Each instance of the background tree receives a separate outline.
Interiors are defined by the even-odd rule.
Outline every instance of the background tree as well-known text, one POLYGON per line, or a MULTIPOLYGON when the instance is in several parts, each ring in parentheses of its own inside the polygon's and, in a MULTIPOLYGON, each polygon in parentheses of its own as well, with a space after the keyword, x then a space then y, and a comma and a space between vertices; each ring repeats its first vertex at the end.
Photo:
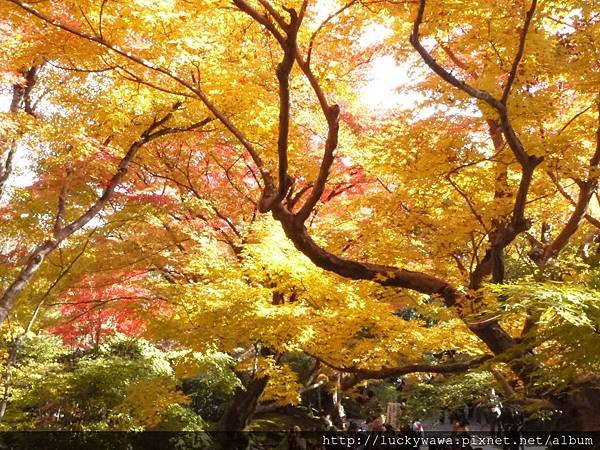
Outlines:
MULTIPOLYGON (((51 2, 33 6, 14 0, 4 0, 0 7, 13 33, 19 32, 33 44, 16 39, 12 71, 37 66, 41 57, 55 64, 46 83, 56 86, 56 75, 72 82, 55 90, 45 109, 53 126, 64 110, 72 112, 61 134, 40 135, 38 142, 56 142, 69 163, 80 146, 63 140, 85 116, 95 141, 129 150, 121 161, 138 166, 138 180, 128 179, 127 189, 156 193, 161 184, 174 210, 161 222, 166 231, 189 237, 195 243, 156 270, 160 283, 148 282, 158 297, 191 314, 192 321, 211 320, 211 337, 184 321, 157 316, 158 330, 184 329, 180 343, 193 347, 216 341, 230 351, 237 344, 264 343, 273 354, 252 353, 256 370, 277 367, 277 354, 288 347, 307 351, 330 366, 366 378, 406 373, 467 370, 486 362, 504 388, 506 377, 520 380, 519 389, 507 392, 528 404, 566 412, 580 429, 599 427, 593 416, 598 404, 597 362, 578 364, 564 389, 546 390, 550 357, 543 349, 555 342, 570 346, 567 332, 585 332, 592 352, 598 337, 582 313, 577 321, 566 319, 569 308, 589 297, 587 282, 594 279, 595 263, 589 252, 595 245, 600 138, 598 100, 598 16, 588 2, 556 1, 504 4, 486 2, 346 3, 302 1, 281 6, 262 1, 207 2, 201 9, 186 2, 155 2, 149 7, 102 2, 51 2), (414 64, 400 90, 415 98, 409 108, 369 111, 360 94, 371 60, 385 57, 414 64), (521 302, 513 291, 483 289, 486 283, 524 285, 537 302, 521 302), (428 350, 460 349, 457 359, 442 363, 425 359, 428 350), (138 149, 151 137, 159 158, 137 157, 138 149), (294 248, 285 245, 270 221, 254 215, 269 212, 294 248), (414 307, 422 320, 404 320, 395 313, 407 306, 414 307), (557 298, 567 298, 570 306, 553 310, 557 298), (326 338, 332 346, 321 354, 313 354, 326 338), (549 290, 536 284, 549 280, 561 281, 549 290), (545 318, 558 313, 566 322, 549 323, 545 318), (367 348, 351 345, 355 337, 370 344, 367 348), (583 404, 577 393, 581 388, 589 395, 583 404), (274 258, 283 247, 286 262, 274 258), (210 124, 210 134, 194 131, 210 124), (204 168, 215 163, 221 171, 204 168), (221 325, 228 333, 216 335, 221 325)), ((92 219, 87 212, 100 213, 125 175, 118 171, 95 204, 86 188, 70 192, 87 193, 86 201, 75 201, 72 222, 63 219, 65 187, 53 189, 59 214, 46 215, 36 229, 54 230, 54 239, 34 238, 21 271, 7 276, 3 304, 6 316, 48 252, 92 219)), ((39 158, 48 167, 55 156, 51 152, 39 158)), ((63 163, 53 176, 73 170, 63 163)))

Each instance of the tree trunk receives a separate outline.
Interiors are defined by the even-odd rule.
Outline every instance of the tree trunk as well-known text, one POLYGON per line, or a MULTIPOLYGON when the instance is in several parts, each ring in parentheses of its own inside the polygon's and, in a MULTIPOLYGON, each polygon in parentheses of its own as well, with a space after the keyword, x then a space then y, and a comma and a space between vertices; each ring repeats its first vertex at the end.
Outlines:
POLYGON ((335 389, 332 393, 331 400, 330 404, 325 408, 325 413, 329 415, 332 422, 334 426, 338 429, 342 430, 344 426, 345 414, 344 409, 341 403, 341 373, 338 372, 336 376, 336 384, 335 389))
POLYGON ((564 399, 566 404, 564 416, 558 427, 566 431, 581 431, 585 432, 600 431, 600 375, 596 374, 584 378, 574 384, 570 394, 564 399))
POLYGON ((18 353, 23 342, 24 335, 20 335, 13 342, 9 343, 8 352, 5 363, 5 371, 3 383, 4 383, 2 398, 0 402, 0 422, 2 422, 6 413, 6 412, 11 395, 13 370, 18 359, 18 353))
POLYGON ((268 379, 267 377, 260 378, 256 377, 249 382, 245 389, 238 389, 222 417, 213 428, 216 431, 242 431, 248 426, 255 412, 258 401, 265 389, 268 379))
POLYGON ((239 387, 234 395, 225 412, 218 422, 213 426, 212 431, 218 432, 212 436, 219 448, 226 450, 238 450, 247 449, 249 442, 248 437, 242 432, 246 429, 253 417, 256 411, 258 401, 263 393, 268 381, 268 377, 253 377, 245 389, 239 387))

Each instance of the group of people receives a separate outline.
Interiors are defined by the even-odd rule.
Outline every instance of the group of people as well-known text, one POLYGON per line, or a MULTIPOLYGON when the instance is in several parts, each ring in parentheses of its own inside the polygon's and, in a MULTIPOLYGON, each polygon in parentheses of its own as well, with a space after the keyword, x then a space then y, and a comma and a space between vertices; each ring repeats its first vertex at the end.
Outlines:
MULTIPOLYGON (((350 422, 346 431, 339 436, 353 437, 353 444, 325 444, 317 442, 312 442, 304 437, 299 426, 292 426, 287 437, 277 448, 283 450, 326 450, 343 449, 364 450, 390 448, 389 445, 379 446, 372 434, 382 434, 388 437, 407 436, 415 438, 422 438, 426 437, 425 427, 422 420, 416 419, 409 425, 397 430, 385 420, 385 416, 381 414, 370 418, 364 426, 354 422, 350 422)), ((418 449, 427 448, 431 450, 482 450, 478 447, 474 448, 464 443, 470 441, 469 421, 466 417, 451 417, 452 429, 450 435, 453 443, 424 444, 406 444, 406 448, 418 449)), ((514 420, 510 426, 506 425, 503 429, 503 435, 519 432, 514 429, 514 420)), ((396 445, 391 448, 402 448, 402 446, 396 445)))
MULTIPOLYGON (((523 417, 519 409, 499 403, 493 404, 469 404, 454 410, 442 409, 439 419, 440 424, 451 423, 451 429, 450 436, 454 438, 454 444, 430 445, 411 445, 406 448, 429 448, 429 450, 478 449, 463 445, 470 440, 470 422, 490 426, 491 437, 500 437, 507 436, 516 437, 520 435, 523 425, 523 417)), ((342 447, 338 445, 312 444, 303 438, 298 426, 292 427, 283 446, 277 447, 292 450, 331 450, 339 448, 349 448, 357 450, 381 448, 372 440, 367 439, 371 433, 383 434, 389 437, 398 436, 409 436, 415 438, 426 438, 425 425, 421 419, 416 419, 398 430, 386 420, 386 415, 377 413, 368 417, 366 421, 358 423, 354 421, 346 422, 342 430, 336 429, 327 415, 324 430, 336 433, 342 431, 344 436, 354 436, 354 444, 350 446, 346 445, 342 447)), ((397 445, 393 448, 402 448, 397 445)))
MULTIPOLYGON (((503 404, 499 402, 490 405, 472 404, 468 404, 461 408, 453 411, 448 414, 448 418, 454 428, 462 423, 464 426, 469 425, 469 421, 477 422, 479 424, 488 426, 492 438, 518 434, 520 433, 524 425, 524 418, 521 410, 513 405, 503 404)), ((440 413, 439 420, 441 424, 445 423, 447 410, 443 409, 440 413)))

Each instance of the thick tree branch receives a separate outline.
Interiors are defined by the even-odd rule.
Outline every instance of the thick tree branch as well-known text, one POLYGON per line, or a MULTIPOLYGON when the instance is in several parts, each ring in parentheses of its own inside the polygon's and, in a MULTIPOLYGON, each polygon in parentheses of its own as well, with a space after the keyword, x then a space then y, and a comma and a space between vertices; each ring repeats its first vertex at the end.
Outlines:
MULTIPOLYGON (((470 300, 468 295, 462 292, 445 280, 420 272, 411 271, 395 267, 356 261, 340 257, 319 246, 311 237, 303 222, 299 220, 280 203, 272 211, 274 218, 280 222, 287 237, 291 240, 295 247, 312 261, 316 266, 349 279, 360 280, 369 280, 384 286, 398 287, 413 290, 424 294, 440 296, 447 307, 454 308, 458 315, 463 319, 468 311, 470 300)), ((493 322, 480 327, 470 328, 487 345, 494 354, 500 354, 512 347, 515 343, 513 338, 501 328, 497 322, 493 322)))
POLYGON ((277 69, 277 76, 279 84, 279 96, 280 100, 279 113, 278 154, 278 183, 279 183, 276 201, 281 201, 285 196, 290 186, 288 171, 288 143, 290 123, 290 92, 289 79, 291 70, 293 66, 296 46, 295 41, 296 37, 294 32, 293 36, 289 34, 284 51, 284 57, 277 69))
POLYGON ((13 89, 13 95, 9 111, 12 112, 16 112, 21 109, 30 115, 34 114, 31 101, 31 93, 37 81, 39 66, 34 66, 24 73, 25 82, 24 86, 20 86, 15 85, 13 89))
POLYGON ((388 266, 355 261, 339 257, 327 251, 314 242, 302 220, 300 220, 282 205, 276 205, 272 212, 275 219, 282 224, 285 234, 294 244, 296 248, 304 254, 319 267, 347 278, 358 280, 371 280, 386 286, 393 286, 406 288, 427 294, 439 294, 444 298, 448 306, 454 306, 461 296, 456 289, 447 282, 438 278, 419 272, 415 272, 388 266))
MULTIPOLYGON (((284 57, 277 69, 277 76, 279 84, 280 109, 278 147, 279 162, 278 166, 279 176, 279 186, 276 194, 273 190, 265 189, 258 209, 263 213, 272 210, 275 205, 282 202, 290 187, 291 183, 287 174, 287 158, 290 111, 289 94, 289 76, 294 58, 308 80, 315 93, 328 124, 328 132, 323 156, 318 176, 314 184, 310 195, 297 213, 298 220, 305 222, 321 197, 334 159, 334 152, 337 146, 339 129, 339 107, 335 105, 330 105, 318 81, 310 68, 309 63, 300 56, 297 48, 296 37, 303 13, 299 17, 294 10, 288 9, 290 16, 290 24, 286 23, 283 19, 266 0, 260 1, 274 19, 286 32, 285 39, 274 27, 267 16, 262 15, 243 0, 234 0, 235 5, 249 15, 256 21, 264 26, 278 41, 284 53, 284 57)), ((302 11, 307 7, 304 1, 302 11)))
POLYGON ((279 26, 287 32, 290 25, 287 24, 285 20, 270 3, 268 0, 259 0, 259 2, 268 12, 275 20, 279 25, 279 26))
MULTIPOLYGON (((285 37, 273 26, 268 17, 261 14, 252 7, 244 0, 234 0, 234 4, 242 11, 264 26, 278 41, 283 51, 283 59, 279 64, 276 71, 279 89, 279 113, 278 136, 278 187, 276 192, 270 192, 266 188, 259 204, 259 211, 268 212, 275 203, 280 203, 285 197, 292 183, 288 174, 288 143, 290 127, 290 76, 296 56, 297 49, 296 38, 301 23, 303 11, 301 17, 294 9, 287 9, 290 19, 288 25, 267 0, 261 0, 261 3, 285 31, 285 37)), ((307 7, 304 2, 303 8, 307 7)))
POLYGON ((422 45, 419 40, 420 28, 424 18, 424 13, 426 4, 426 0, 420 0, 417 15, 413 25, 413 29, 410 38, 410 43, 419 54, 427 65, 440 77, 450 84, 466 93, 470 96, 481 100, 487 103, 495 109, 500 109, 504 106, 490 94, 486 91, 478 89, 465 82, 457 78, 441 66, 422 45))
POLYGON ((493 358, 493 355, 484 355, 465 361, 436 364, 420 363, 416 363, 393 367, 383 367, 379 369, 367 369, 354 366, 342 366, 325 360, 321 357, 310 354, 309 355, 323 364, 337 371, 354 374, 352 378, 343 382, 342 388, 348 388, 362 381, 370 379, 381 379, 406 375, 412 373, 456 373, 465 372, 473 368, 479 367, 493 358))
POLYGON ((527 193, 531 184, 533 175, 533 168, 527 166, 523 168, 522 175, 514 206, 510 223, 499 223, 497 227, 491 234, 491 245, 486 252, 484 257, 471 274, 470 283, 470 288, 476 290, 480 288, 485 277, 494 273, 494 282, 503 282, 503 250, 521 233, 530 228, 531 224, 524 216, 527 193))

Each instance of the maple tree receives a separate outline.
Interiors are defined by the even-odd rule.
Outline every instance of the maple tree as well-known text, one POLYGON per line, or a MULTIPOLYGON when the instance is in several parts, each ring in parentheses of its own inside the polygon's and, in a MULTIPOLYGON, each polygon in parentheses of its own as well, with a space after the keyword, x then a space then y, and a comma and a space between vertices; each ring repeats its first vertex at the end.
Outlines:
POLYGON ((2 125, 4 160, 2 172, 4 235, 0 319, 6 327, 11 314, 29 319, 47 289, 72 322, 60 322, 47 307, 48 327, 72 343, 83 342, 91 327, 151 336, 197 350, 246 351, 238 360, 238 370, 252 373, 235 417, 226 427, 245 428, 259 399, 295 403, 303 386, 285 355, 303 351, 324 369, 348 374, 334 390, 370 379, 409 374, 491 371, 508 396, 532 408, 564 411, 583 430, 598 427, 598 320, 597 298, 598 184, 600 157, 599 37, 600 16, 586 0, 508 1, 421 0, 408 2, 328 1, 273 4, 267 0, 114 2, 91 0, 35 3, 2 0, 2 81, 10 86, 11 105, 2 125), (387 58, 403 63, 407 72, 397 89, 408 101, 390 108, 368 107, 364 97, 365 81, 374 62, 387 58), (10 186, 15 153, 30 152, 35 182, 23 188, 10 186), (67 254, 76 255, 92 226, 98 235, 70 277, 61 276, 67 254), (429 355, 445 350, 457 350, 458 356, 446 362, 429 355), (409 307, 419 312, 411 319, 402 316, 409 307), (60 256, 59 271, 50 266, 60 256), (516 391, 506 380, 518 380, 516 391))

